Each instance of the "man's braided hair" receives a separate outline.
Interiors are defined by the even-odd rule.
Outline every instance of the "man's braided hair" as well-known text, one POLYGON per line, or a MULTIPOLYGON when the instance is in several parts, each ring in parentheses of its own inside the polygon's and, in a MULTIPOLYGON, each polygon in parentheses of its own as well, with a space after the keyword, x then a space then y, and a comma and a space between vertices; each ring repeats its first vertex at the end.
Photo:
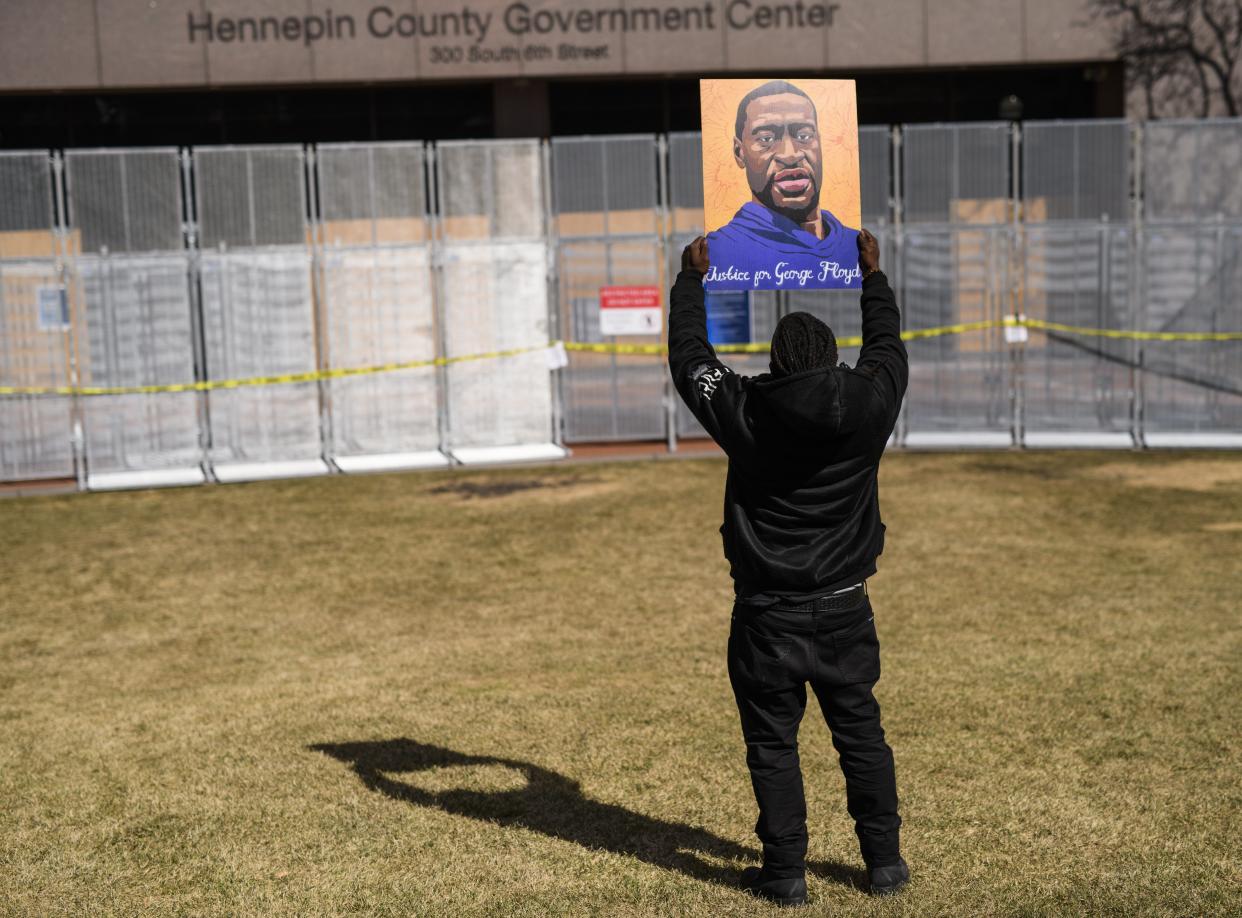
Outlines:
POLYGON ((773 375, 782 376, 818 368, 836 366, 838 351, 834 333, 823 321, 806 312, 793 312, 780 319, 773 334, 770 351, 770 369, 773 375))

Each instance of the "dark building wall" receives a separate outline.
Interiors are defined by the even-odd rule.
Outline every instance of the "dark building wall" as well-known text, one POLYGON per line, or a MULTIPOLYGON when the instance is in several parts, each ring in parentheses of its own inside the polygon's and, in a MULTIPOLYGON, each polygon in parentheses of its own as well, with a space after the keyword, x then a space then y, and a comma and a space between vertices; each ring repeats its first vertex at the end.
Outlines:
MULTIPOLYGON (((437 139, 688 131, 699 129, 698 79, 677 77, 586 80, 527 79, 477 83, 371 87, 108 93, 49 93, 0 95, 0 149, 77 147, 437 139)), ((1121 117, 1124 113, 1124 82, 1120 63, 1088 65, 880 72, 857 75, 859 122, 865 124, 998 119, 1001 101, 1012 94, 1021 100, 1023 119, 1121 117)))
MULTIPOLYGON (((856 78, 859 124, 886 124, 991 120, 1002 118, 1001 101, 1012 95, 1022 100, 1022 118, 1035 119, 1124 117, 1124 79, 1121 65, 1115 62, 1087 65, 904 71, 828 75, 856 78)), ((698 79, 667 79, 656 81, 625 80, 554 82, 549 86, 552 135, 665 131, 695 131, 700 127, 698 79)))
POLYGON ((278 89, 182 92, 78 93, 0 96, 0 148, 27 148, 309 142, 490 137, 493 133, 493 98, 490 84, 404 88, 278 89))

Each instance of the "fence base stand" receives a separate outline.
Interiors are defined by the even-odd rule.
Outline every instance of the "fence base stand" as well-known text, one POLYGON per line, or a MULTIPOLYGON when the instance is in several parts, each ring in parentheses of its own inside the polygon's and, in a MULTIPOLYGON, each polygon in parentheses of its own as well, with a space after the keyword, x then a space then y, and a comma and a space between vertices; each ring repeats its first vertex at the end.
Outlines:
POLYGON ((198 485, 205 483, 207 478, 199 467, 92 474, 87 476, 85 484, 86 490, 95 491, 141 489, 198 485))
POLYGON ((1089 432, 1059 431, 1033 432, 1028 430, 1025 435, 1024 444, 1027 448, 1045 449, 1133 449, 1133 438, 1130 432, 1089 432))
POLYGON ((213 466, 216 479, 221 483, 231 483, 285 478, 310 477, 329 474, 329 467, 321 459, 305 460, 242 463, 217 463, 213 466))
POLYGON ((1144 438, 1146 447, 1151 448, 1229 449, 1242 449, 1242 434, 1195 432, 1158 432, 1146 431, 1144 438))
POLYGON ((903 444, 906 449, 1008 449, 1013 445, 1011 432, 1007 431, 1000 432, 984 431, 973 432, 969 431, 927 432, 909 431, 903 444))
POLYGON ((520 462, 531 462, 561 459, 567 457, 567 450, 552 443, 532 444, 497 447, 462 448, 453 450, 452 457, 464 465, 497 464, 520 462))
POLYGON ((333 461, 340 471, 348 474, 385 471, 406 470, 445 467, 450 464, 448 457, 438 451, 429 451, 333 457, 333 461))

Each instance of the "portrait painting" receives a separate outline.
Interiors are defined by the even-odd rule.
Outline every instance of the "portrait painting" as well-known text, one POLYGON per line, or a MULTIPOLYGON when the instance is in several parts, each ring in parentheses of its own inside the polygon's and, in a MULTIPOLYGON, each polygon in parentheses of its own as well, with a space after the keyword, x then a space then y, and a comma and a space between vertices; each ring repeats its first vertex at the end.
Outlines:
POLYGON ((854 80, 790 79, 709 79, 700 81, 705 221, 710 267, 703 282, 708 291, 860 288, 857 243, 861 212, 856 96, 854 80))

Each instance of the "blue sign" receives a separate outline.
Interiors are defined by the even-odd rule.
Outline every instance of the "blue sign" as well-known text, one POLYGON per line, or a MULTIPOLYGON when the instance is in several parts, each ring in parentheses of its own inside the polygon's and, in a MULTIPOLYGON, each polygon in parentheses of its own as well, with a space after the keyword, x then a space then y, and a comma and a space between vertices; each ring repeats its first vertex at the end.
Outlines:
POLYGON ((708 292, 706 297, 707 329, 709 341, 713 344, 745 344, 751 342, 751 320, 750 297, 749 292, 708 292))
POLYGON ((36 289, 37 319, 39 330, 44 331, 64 330, 68 328, 70 323, 68 298, 64 286, 41 286, 36 289))

